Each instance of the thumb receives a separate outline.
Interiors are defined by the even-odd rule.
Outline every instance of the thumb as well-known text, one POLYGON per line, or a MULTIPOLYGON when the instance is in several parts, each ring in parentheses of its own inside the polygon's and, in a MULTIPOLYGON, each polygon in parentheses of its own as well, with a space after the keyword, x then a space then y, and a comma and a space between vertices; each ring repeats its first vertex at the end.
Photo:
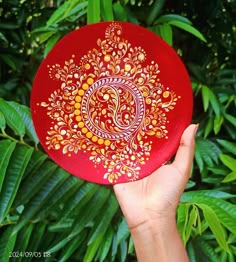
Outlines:
POLYGON ((179 147, 176 154, 174 162, 172 164, 182 173, 186 176, 186 179, 188 179, 190 174, 190 171, 194 155, 195 143, 195 135, 197 131, 198 127, 198 125, 192 124, 186 128, 181 138, 179 147))

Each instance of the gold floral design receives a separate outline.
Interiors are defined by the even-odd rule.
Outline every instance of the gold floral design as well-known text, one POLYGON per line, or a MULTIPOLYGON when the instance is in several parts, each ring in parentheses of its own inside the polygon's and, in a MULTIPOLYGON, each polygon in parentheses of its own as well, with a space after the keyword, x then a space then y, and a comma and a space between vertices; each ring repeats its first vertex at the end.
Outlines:
POLYGON ((153 61, 143 68, 142 64, 148 56, 141 46, 133 46, 126 40, 122 38, 122 26, 117 23, 111 23, 105 31, 105 39, 97 39, 97 47, 91 50, 80 59, 80 63, 76 65, 74 61, 75 54, 62 66, 58 64, 48 66, 50 79, 60 82, 60 88, 52 93, 46 102, 42 102, 40 106, 47 107, 47 114, 52 120, 52 124, 46 138, 46 145, 49 150, 60 150, 67 155, 76 154, 80 151, 91 154, 89 158, 95 166, 102 165, 106 170, 104 177, 111 183, 116 183, 119 177, 124 176, 131 181, 138 179, 141 166, 149 160, 152 143, 150 137, 163 138, 168 139, 168 131, 166 127, 168 112, 174 108, 179 97, 169 88, 162 85, 158 77, 160 72, 157 64, 153 61))

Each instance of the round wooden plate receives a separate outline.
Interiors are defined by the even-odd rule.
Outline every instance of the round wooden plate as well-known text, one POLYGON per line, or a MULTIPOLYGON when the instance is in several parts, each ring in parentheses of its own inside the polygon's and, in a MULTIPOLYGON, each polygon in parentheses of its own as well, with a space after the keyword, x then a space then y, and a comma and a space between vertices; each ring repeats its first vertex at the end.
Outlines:
POLYGON ((122 22, 104 22, 88 25, 70 33, 58 42, 41 64, 36 75, 33 86, 31 100, 31 112, 36 131, 42 145, 50 157, 59 165, 72 174, 87 181, 103 184, 112 184, 133 181, 147 176, 171 158, 177 149, 181 135, 191 121, 193 102, 192 91, 189 77, 183 64, 173 49, 159 37, 150 31, 134 24, 122 22))

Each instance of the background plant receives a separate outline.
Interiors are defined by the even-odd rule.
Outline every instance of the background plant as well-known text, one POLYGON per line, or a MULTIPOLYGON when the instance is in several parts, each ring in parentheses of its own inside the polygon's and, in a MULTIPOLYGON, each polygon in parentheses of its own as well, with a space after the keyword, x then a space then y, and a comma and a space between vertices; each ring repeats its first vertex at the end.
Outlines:
POLYGON ((9 258, 10 252, 38 251, 43 257, 43 252, 50 252, 50 258, 40 257, 42 261, 136 261, 133 244, 127 225, 122 215, 111 188, 85 182, 72 176, 52 162, 43 151, 39 144, 32 125, 29 107, 31 85, 36 71, 40 63, 56 42, 66 34, 88 23, 111 20, 127 21, 139 24, 150 29, 175 48, 187 67, 191 78, 195 101, 193 121, 200 124, 191 178, 181 199, 177 214, 178 227, 191 261, 235 261, 236 247, 236 207, 235 196, 236 175, 235 112, 236 98, 235 94, 236 84, 236 1, 217 0, 201 1, 128 0, 49 1, 24 1, 4 0, 0 4, 0 126, 0 261, 35 261, 32 257, 9 258))

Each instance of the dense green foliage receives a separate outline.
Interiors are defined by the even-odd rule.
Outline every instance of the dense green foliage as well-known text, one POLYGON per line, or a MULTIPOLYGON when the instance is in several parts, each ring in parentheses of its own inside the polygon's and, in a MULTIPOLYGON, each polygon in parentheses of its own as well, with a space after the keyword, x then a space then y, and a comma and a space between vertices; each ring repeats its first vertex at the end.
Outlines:
POLYGON ((31 85, 36 71, 43 58, 60 38, 84 24, 107 20, 121 20, 139 24, 152 30, 174 47, 186 65, 190 73, 195 100, 193 122, 201 124, 197 136, 196 150, 191 179, 181 199, 177 214, 177 219, 179 231, 188 251, 191 261, 235 261, 236 247, 236 142, 236 115, 236 2, 228 0, 189 1, 147 0, 76 0, 21 1, 5 0, 0 2, 0 146, 0 261, 35 261, 37 255, 42 257, 36 261, 136 261, 132 239, 111 188, 85 182, 72 176, 52 162, 42 150, 33 129, 29 107, 31 85), (20 257, 9 259, 9 254, 20 257))

